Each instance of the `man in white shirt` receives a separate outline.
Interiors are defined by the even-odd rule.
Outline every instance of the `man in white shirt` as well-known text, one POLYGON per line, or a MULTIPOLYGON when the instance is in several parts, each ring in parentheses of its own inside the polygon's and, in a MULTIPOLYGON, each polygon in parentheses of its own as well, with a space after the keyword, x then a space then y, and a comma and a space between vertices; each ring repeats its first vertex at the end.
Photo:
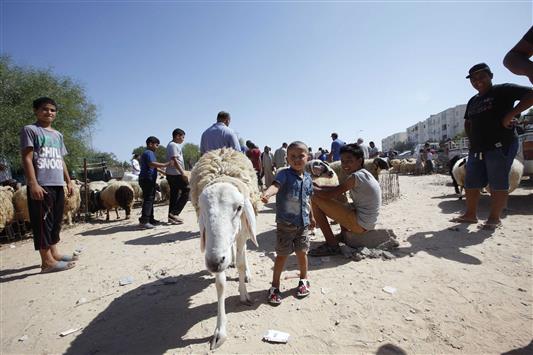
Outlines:
POLYGON ((358 138, 357 141, 357 143, 363 152, 364 158, 365 159, 369 159, 369 152, 368 147, 364 144, 362 143, 364 142, 362 138, 358 138))
POLYGON ((173 140, 167 144, 167 159, 170 163, 166 170, 167 179, 169 183, 170 190, 169 207, 168 219, 169 223, 178 224, 182 224, 183 220, 179 216, 188 200, 190 190, 188 178, 185 173, 184 162, 181 145, 184 141, 185 137, 185 132, 181 129, 177 128, 172 132, 173 140))
POLYGON ((137 176, 139 175, 140 171, 139 156, 139 154, 134 154, 133 158, 131 160, 131 164, 132 168, 131 173, 137 176))

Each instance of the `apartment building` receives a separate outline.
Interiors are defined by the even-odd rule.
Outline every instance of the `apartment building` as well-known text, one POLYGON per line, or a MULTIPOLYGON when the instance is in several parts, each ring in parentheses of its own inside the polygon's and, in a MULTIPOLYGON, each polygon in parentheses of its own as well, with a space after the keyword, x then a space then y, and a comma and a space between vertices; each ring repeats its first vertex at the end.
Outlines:
POLYGON ((407 140, 416 144, 429 141, 438 142, 449 138, 453 138, 464 130, 464 116, 466 108, 466 105, 462 104, 433 115, 428 118, 411 126, 406 129, 407 136, 407 140))
POLYGON ((382 151, 385 152, 394 147, 396 143, 403 142, 407 141, 407 133, 405 132, 399 132, 394 134, 393 134, 381 140, 382 151))

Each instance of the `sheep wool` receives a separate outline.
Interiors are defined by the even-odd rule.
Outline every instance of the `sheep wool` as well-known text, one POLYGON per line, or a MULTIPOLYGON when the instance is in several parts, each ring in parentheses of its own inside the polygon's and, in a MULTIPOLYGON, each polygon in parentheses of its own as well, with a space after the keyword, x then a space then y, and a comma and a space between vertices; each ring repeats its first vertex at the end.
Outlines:
POLYGON ((133 202, 134 190, 128 182, 117 181, 104 188, 99 194, 99 199, 101 203, 102 207, 108 211, 111 209, 121 207, 126 211, 126 219, 128 219, 130 215, 133 202))
POLYGON ((248 196, 257 215, 258 206, 260 199, 260 195, 257 183, 257 176, 250 160, 242 153, 230 148, 223 148, 208 152, 202 156, 192 170, 190 179, 191 195, 191 200, 198 216, 199 210, 199 197, 205 187, 209 184, 215 181, 220 182, 224 181, 235 185, 244 196, 248 196))
POLYGON ((66 186, 64 188, 65 199, 64 208, 64 212, 63 216, 67 221, 68 225, 72 225, 72 218, 75 213, 79 210, 81 203, 80 186, 77 184, 73 184, 73 192, 69 197, 66 186))
POLYGON ((14 193, 13 198, 13 203, 15 210, 15 218, 20 221, 28 222, 30 221, 29 214, 27 198, 27 185, 24 185, 18 190, 14 193))
POLYGON ((10 224, 13 221, 15 213, 14 206, 12 201, 13 199, 14 191, 12 187, 0 187, 0 231, 4 230, 6 226, 10 224))

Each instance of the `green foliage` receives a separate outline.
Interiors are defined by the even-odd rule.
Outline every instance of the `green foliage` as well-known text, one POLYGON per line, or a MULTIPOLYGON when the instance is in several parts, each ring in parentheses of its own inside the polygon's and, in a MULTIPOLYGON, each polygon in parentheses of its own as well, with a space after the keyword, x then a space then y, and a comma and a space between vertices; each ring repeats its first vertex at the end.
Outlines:
POLYGON ((20 170, 21 164, 19 142, 20 132, 23 126, 35 122, 35 118, 32 108, 32 101, 39 97, 45 96, 53 98, 58 103, 58 112, 53 127, 63 134, 65 145, 69 153, 65 160, 70 170, 80 166, 83 158, 88 152, 88 144, 87 139, 90 135, 90 129, 96 122, 96 107, 87 98, 83 87, 69 78, 58 76, 49 70, 36 69, 29 67, 21 67, 13 65, 9 57, 3 56, 0 59, 0 154, 6 157, 14 171, 20 170))
POLYGON ((198 145, 191 143, 186 143, 185 145, 184 143, 182 150, 185 164, 185 168, 186 170, 190 170, 199 159, 201 154, 200 155, 200 150, 198 145))
MULTIPOLYGON (((166 156, 166 147, 159 145, 155 152, 156 158, 158 162, 165 162, 167 161, 166 156)), ((146 146, 139 146, 133 150, 132 154, 139 154, 140 157, 147 148, 146 146)))
MULTIPOLYGON (((190 170, 195 163, 199 160, 200 156, 200 150, 198 145, 190 143, 185 143, 182 147, 182 151, 186 170, 190 170)), ((160 145, 155 152, 157 161, 160 162, 167 162, 166 155, 166 147, 160 145)), ((144 146, 140 146, 132 150, 132 154, 137 154, 141 155, 147 148, 144 146)))

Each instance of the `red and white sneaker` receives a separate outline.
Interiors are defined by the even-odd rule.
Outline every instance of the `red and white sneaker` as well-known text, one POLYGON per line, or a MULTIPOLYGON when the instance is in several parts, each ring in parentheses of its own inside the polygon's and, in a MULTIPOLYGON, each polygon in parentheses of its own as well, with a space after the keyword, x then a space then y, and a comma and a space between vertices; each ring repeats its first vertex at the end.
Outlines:
POLYGON ((308 280, 304 279, 300 279, 297 289, 297 291, 296 296, 302 298, 308 296, 310 293, 310 284, 308 280))
POLYGON ((281 304, 282 299, 280 290, 277 288, 271 287, 268 292, 268 302, 271 304, 277 305, 281 304))

